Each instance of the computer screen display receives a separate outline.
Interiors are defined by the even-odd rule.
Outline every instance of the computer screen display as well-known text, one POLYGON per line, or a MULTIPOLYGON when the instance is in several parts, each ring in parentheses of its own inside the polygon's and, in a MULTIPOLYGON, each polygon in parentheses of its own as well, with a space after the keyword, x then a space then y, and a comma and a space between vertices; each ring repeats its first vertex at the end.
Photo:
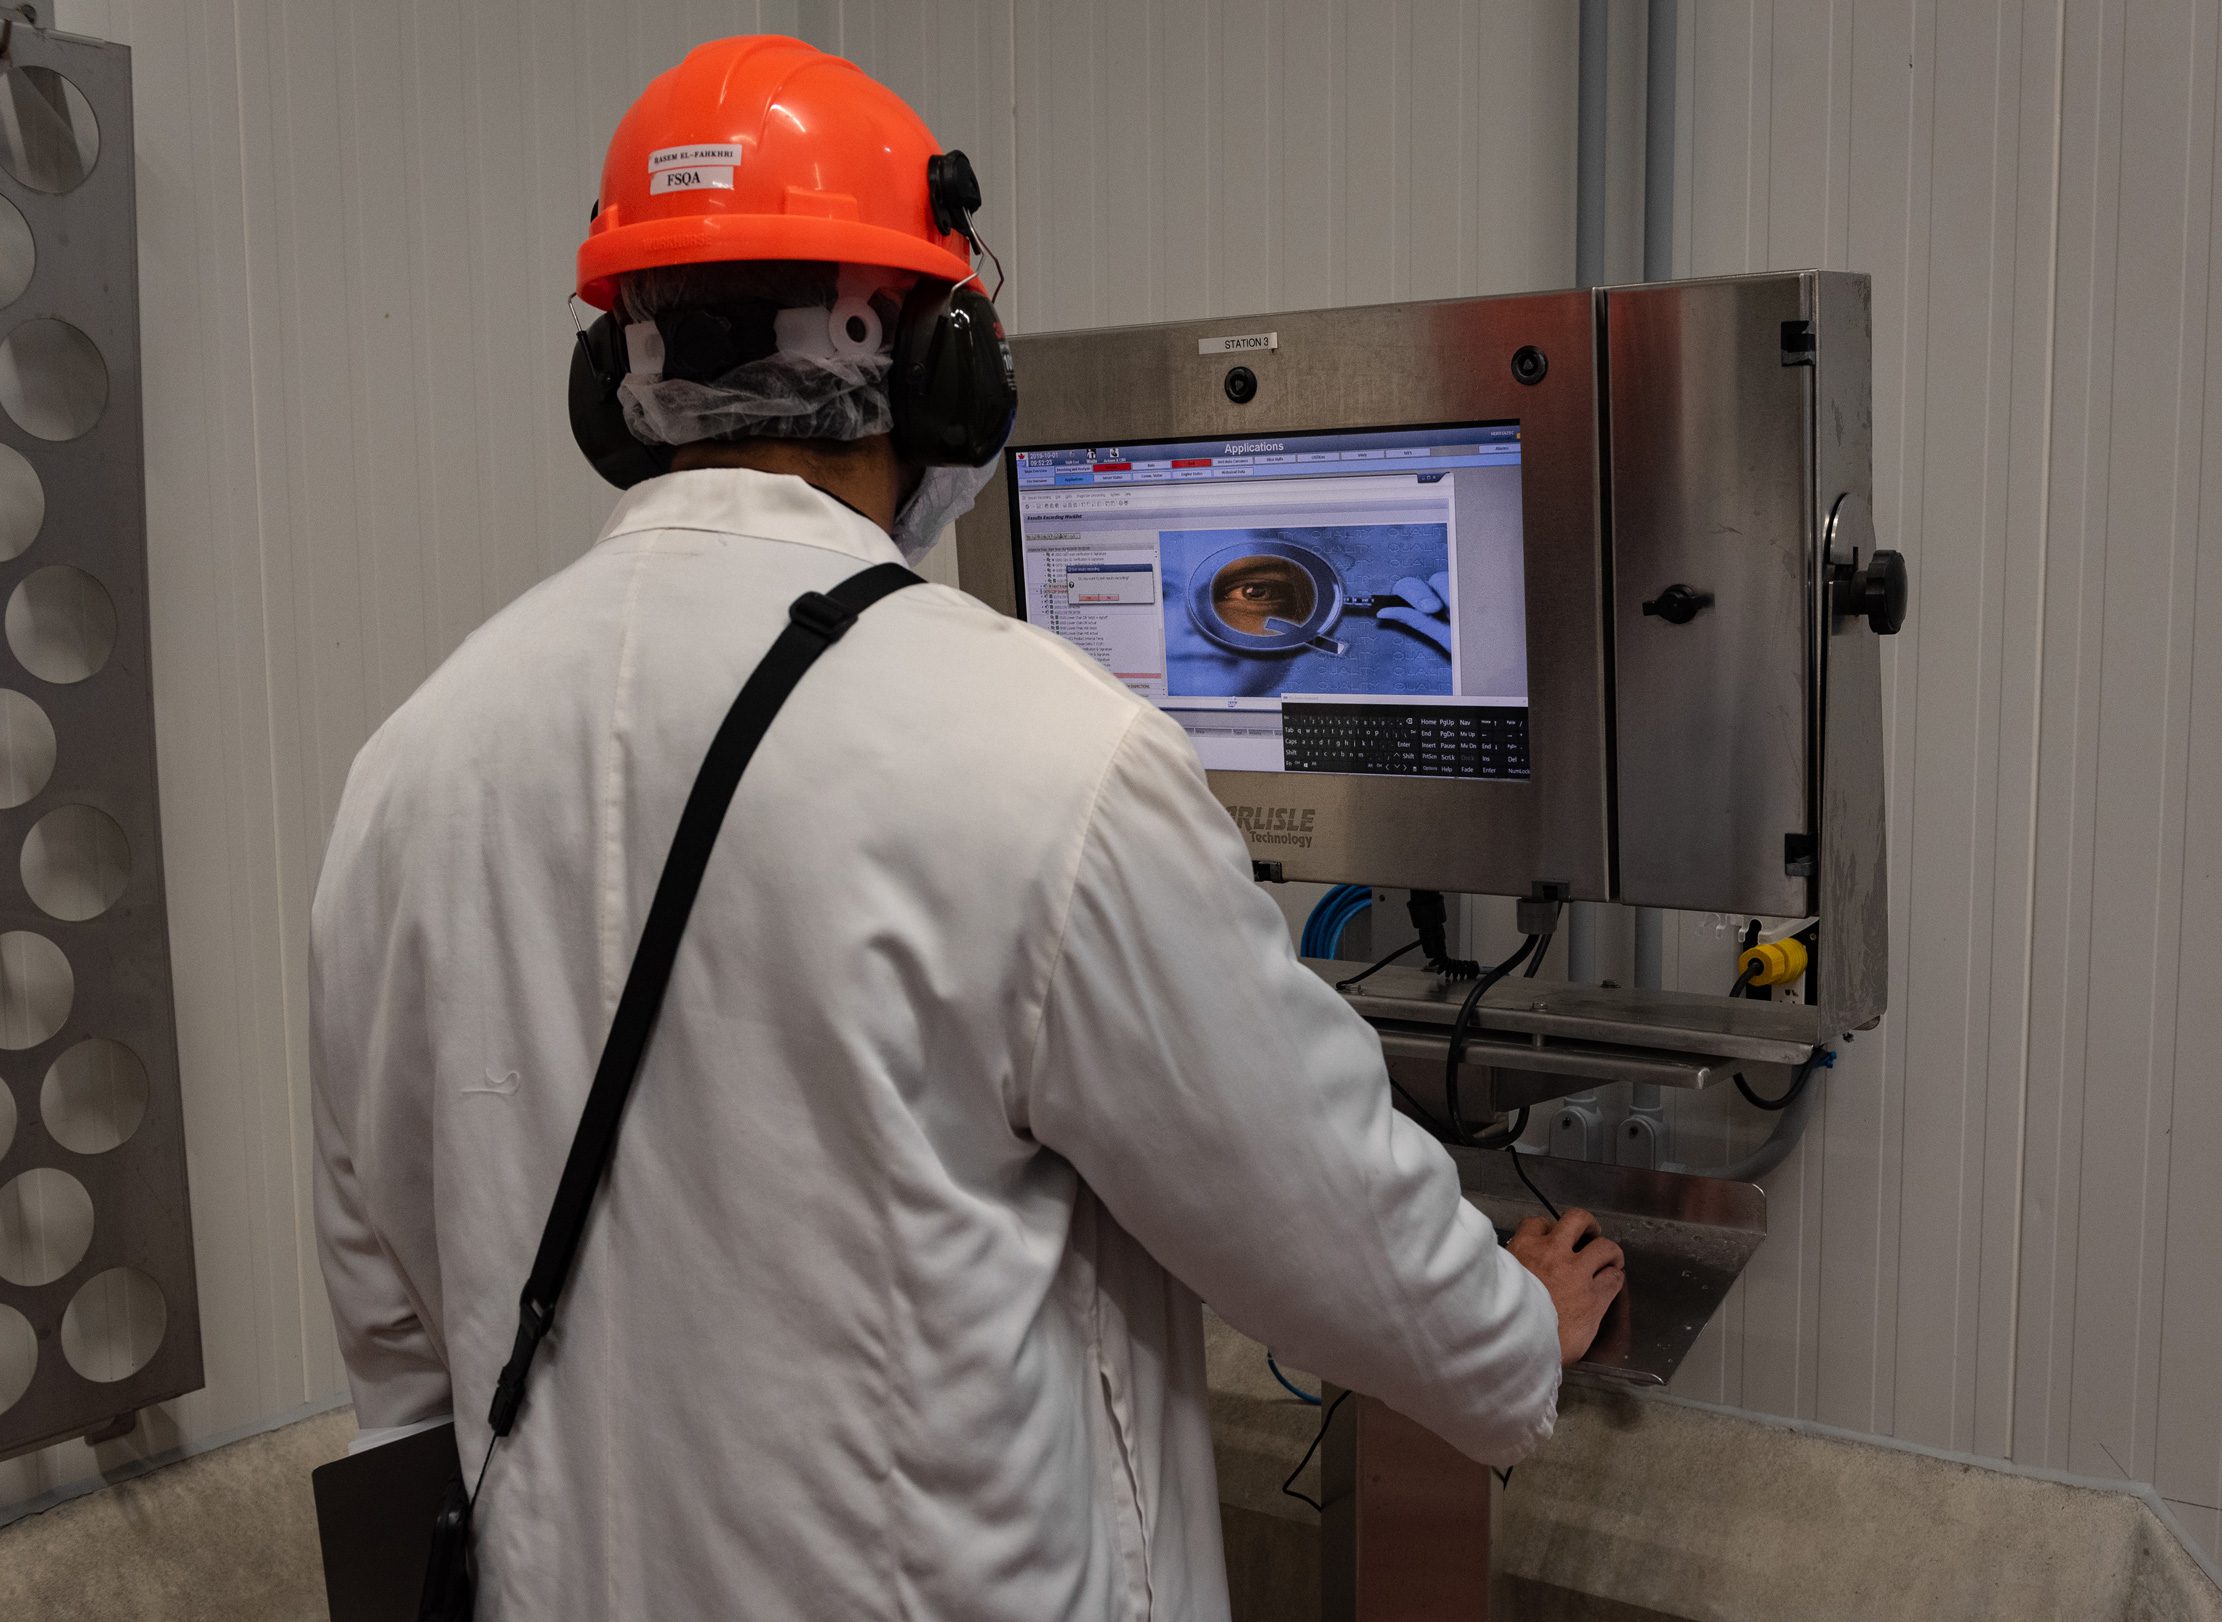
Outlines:
POLYGON ((1068 638, 1183 724, 1208 770, 1525 780, 1530 774, 1519 426, 1500 422, 1219 440, 1016 448, 1009 455, 1022 615, 1068 638))

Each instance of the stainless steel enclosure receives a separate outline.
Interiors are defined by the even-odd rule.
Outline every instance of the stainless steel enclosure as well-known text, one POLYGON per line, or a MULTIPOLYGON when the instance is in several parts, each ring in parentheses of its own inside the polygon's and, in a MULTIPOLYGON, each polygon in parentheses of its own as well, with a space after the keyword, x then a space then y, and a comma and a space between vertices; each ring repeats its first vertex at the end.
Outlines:
MULTIPOLYGON (((1214 771, 1213 788, 1283 877, 1515 895, 1554 881, 1579 898, 1818 920, 1805 1005, 1768 1011, 1764 1037, 1813 1045, 1879 1018, 1886 984, 1878 634, 1846 606, 1851 571, 1875 555, 1869 504, 1868 283, 1855 274, 1802 273, 1242 318, 1016 339, 1022 402, 1012 444, 1027 447, 1504 420, 1520 423, 1533 776, 1526 782, 1214 771)), ((1004 612, 1018 611, 1012 485, 1007 469, 958 530, 965 584, 1004 612)), ((1715 1029, 1735 1033, 1757 1003, 1705 1014, 1631 998, 1618 1018, 1646 1046, 1685 1052, 1715 1029)), ((1589 996, 1582 1015, 1612 1023, 1589 996)))

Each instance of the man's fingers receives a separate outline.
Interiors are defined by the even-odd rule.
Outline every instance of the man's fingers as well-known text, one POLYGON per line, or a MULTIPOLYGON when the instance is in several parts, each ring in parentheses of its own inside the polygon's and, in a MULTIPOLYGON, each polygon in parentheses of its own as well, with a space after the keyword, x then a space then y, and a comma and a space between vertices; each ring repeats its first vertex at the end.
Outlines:
POLYGON ((1538 1216, 1525 1219, 1517 1225, 1511 1237, 1512 1242, 1541 1239, 1549 1234, 1551 1225, 1547 1219, 1538 1216))
POLYGON ((1562 1214, 1552 1233, 1553 1242, 1560 1248, 1570 1253, 1585 1239, 1598 1234, 1602 1231, 1597 1219, 1588 1211, 1578 1208, 1570 1208, 1562 1214))
POLYGON ((1400 625, 1423 637, 1447 654, 1450 650, 1449 630, 1446 622, 1409 608, 1392 607, 1379 610, 1375 617, 1379 621, 1400 625))
POLYGON ((1579 1259, 1590 1267, 1593 1273, 1624 1269, 1625 1257, 1623 1250, 1617 1243, 1603 1238, 1597 1238, 1579 1252, 1579 1259))
POLYGON ((1448 586, 1447 575, 1438 577, 1443 581, 1443 591, 1440 595, 1425 582, 1415 576, 1406 576, 1397 581, 1394 589, 1396 594, 1423 613, 1434 614, 1444 612, 1448 586))

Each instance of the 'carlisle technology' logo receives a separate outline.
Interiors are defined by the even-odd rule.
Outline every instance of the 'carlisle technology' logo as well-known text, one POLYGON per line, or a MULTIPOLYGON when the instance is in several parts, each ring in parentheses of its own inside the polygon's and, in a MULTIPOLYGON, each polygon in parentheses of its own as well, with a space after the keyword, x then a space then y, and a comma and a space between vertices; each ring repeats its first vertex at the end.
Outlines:
POLYGON ((1237 805, 1228 808, 1235 823, 1252 845, 1262 845, 1307 848, 1312 842, 1317 813, 1316 808, 1276 807, 1237 805))

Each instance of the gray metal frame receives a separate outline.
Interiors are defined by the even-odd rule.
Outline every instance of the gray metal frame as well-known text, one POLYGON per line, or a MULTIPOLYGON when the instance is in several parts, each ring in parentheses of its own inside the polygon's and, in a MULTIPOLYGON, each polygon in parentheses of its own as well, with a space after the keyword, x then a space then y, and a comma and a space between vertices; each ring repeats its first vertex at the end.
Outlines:
MULTIPOLYGON (((1268 435, 1331 428, 1520 421, 1530 677, 1530 781, 1453 781, 1264 773, 1213 773, 1213 788, 1225 804, 1259 809, 1250 824, 1307 827, 1310 843, 1256 842, 1253 853, 1295 879, 1345 880, 1473 893, 1524 893, 1538 879, 1567 883, 1575 896, 1603 899, 1610 895, 1603 581, 1593 309, 1587 293, 1457 300, 1021 337, 1013 341, 1021 385, 1013 446, 1268 435), (1199 355, 1199 339, 1275 330, 1279 348, 1238 354, 1199 355), (1541 348, 1551 364, 1541 383, 1522 386, 1511 373, 1512 355, 1525 344, 1541 348), (1236 363, 1257 374, 1257 396, 1243 405, 1230 400, 1222 381, 1236 363)), ((1005 613, 1018 611, 1009 460, 957 531, 965 587, 1005 613)))
POLYGON ((72 964, 76 993, 66 1022, 51 1040, 23 1052, 0 1053, 0 1079, 14 1094, 17 1134, 0 1159, 0 1187, 33 1166, 55 1166, 84 1184, 96 1212, 90 1248, 70 1273, 32 1288, 0 1281, 0 1302, 25 1314, 38 1337, 39 1363, 24 1397, 0 1414, 0 1458, 116 1424, 140 1408, 198 1389, 203 1382, 159 823, 150 671, 130 56, 126 48, 16 25, 11 50, 18 64, 47 66, 76 84, 92 108, 101 132, 96 164, 80 186, 57 196, 29 190, 0 169, 0 191, 22 211, 38 248, 35 274, 24 294, 0 311, 0 335, 34 316, 68 320, 97 345, 108 367, 109 397, 102 419, 80 439, 54 444, 27 434, 0 411, 0 437, 36 467, 47 497, 43 531, 21 556, 0 565, 0 601, 31 571, 64 561, 99 579, 114 603, 118 640, 105 666, 85 682, 55 686, 30 675, 0 643, 0 685, 16 686, 47 710, 57 738, 57 763, 47 787, 23 806, 0 811, 0 929, 36 931, 57 943, 72 964), (57 922, 24 893, 17 853, 38 818, 68 802, 93 806, 113 818, 129 840, 132 870, 121 900, 88 922, 57 922), (120 1147, 87 1157, 53 1141, 40 1120, 40 1086, 53 1059, 92 1035, 118 1040, 136 1052, 149 1077, 145 1116, 120 1147), (149 1363, 128 1378, 104 1385, 80 1378, 61 1353, 60 1324, 69 1301, 86 1280, 119 1265, 142 1272, 165 1297, 164 1337, 149 1363))

